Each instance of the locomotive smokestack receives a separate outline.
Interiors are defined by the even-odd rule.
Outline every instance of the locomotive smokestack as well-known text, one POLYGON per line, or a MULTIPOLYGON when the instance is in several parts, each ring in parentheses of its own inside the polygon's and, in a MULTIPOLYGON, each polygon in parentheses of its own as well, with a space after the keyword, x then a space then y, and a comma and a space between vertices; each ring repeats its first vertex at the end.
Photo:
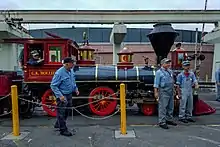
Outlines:
POLYGON ((146 36, 149 37, 151 44, 152 45, 157 57, 157 64, 159 64, 162 59, 167 57, 168 54, 170 50, 172 45, 173 45, 175 40, 178 35, 178 34, 172 27, 170 23, 159 23, 154 25, 154 29, 146 36))

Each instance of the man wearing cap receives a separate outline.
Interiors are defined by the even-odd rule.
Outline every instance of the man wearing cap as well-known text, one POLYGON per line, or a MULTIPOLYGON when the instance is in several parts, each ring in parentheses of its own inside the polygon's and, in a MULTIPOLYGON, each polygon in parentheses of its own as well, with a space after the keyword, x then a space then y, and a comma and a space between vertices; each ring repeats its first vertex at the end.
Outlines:
POLYGON ((220 102, 220 64, 219 67, 216 71, 215 74, 216 84, 217 90, 216 97, 216 101, 220 102))
POLYGON ((32 58, 30 58, 30 59, 27 63, 31 65, 37 65, 43 61, 43 59, 40 59, 39 54, 36 50, 34 50, 31 52, 32 58))
POLYGON ((174 94, 173 96, 174 90, 174 83, 173 74, 171 70, 169 69, 171 60, 166 58, 165 58, 161 60, 161 67, 156 73, 154 83, 154 88, 155 98, 158 98, 159 100, 159 109, 158 107, 159 115, 159 126, 164 129, 168 129, 167 123, 169 125, 177 126, 175 125, 178 125, 174 122, 173 121, 174 98, 174 94))
POLYGON ((189 71, 190 67, 190 62, 188 61, 183 61, 182 65, 184 70, 180 73, 178 74, 177 78, 177 82, 176 82, 178 90, 178 95, 180 99, 179 112, 179 120, 184 123, 192 122, 196 122, 192 119, 193 103, 193 88, 191 87, 195 86, 195 88, 198 88, 198 83, 196 79, 195 74, 191 71, 189 71))
POLYGON ((72 93, 75 92, 76 92, 77 95, 79 95, 79 92, 75 82, 75 75, 73 69, 74 64, 75 62, 76 61, 69 57, 67 57, 62 61, 63 65, 63 66, 56 71, 54 75, 50 86, 56 97, 57 107, 57 120, 54 126, 54 128, 59 128, 60 130, 60 134, 66 136, 72 136, 72 133, 68 131, 68 129, 66 125, 66 121, 70 111, 72 110, 70 108, 66 109, 66 107, 71 107, 72 105, 72 93))

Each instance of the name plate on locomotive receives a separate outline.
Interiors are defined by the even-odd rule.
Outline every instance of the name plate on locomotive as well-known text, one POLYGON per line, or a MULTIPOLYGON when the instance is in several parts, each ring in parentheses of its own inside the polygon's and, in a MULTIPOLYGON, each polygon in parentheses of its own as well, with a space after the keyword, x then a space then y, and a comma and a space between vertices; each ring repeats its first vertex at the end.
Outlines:
POLYGON ((53 76, 55 73, 55 71, 50 70, 52 71, 47 70, 49 71, 31 71, 29 72, 31 76, 53 76))

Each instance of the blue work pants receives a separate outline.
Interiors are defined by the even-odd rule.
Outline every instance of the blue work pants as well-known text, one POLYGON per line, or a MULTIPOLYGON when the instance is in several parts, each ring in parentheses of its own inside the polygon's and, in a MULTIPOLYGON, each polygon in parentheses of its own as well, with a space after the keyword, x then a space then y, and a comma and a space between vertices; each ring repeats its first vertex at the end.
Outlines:
POLYGON ((66 131, 68 130, 66 124, 67 117, 68 117, 72 109, 71 110, 72 104, 72 94, 67 94, 69 95, 64 95, 65 99, 65 101, 61 101, 58 97, 57 100, 57 120, 55 126, 59 126, 61 132, 62 131, 66 131), (68 108, 65 108, 66 107, 68 108))
POLYGON ((216 96, 216 100, 219 100, 220 102, 220 86, 218 84, 217 86, 217 91, 216 96))
POLYGON ((173 93, 174 87, 172 83, 169 84, 168 84, 163 88, 159 88, 159 110, 158 108, 159 114, 159 124, 165 124, 167 120, 168 121, 173 121, 173 117, 174 103, 174 97, 173 93))
POLYGON ((183 89, 181 93, 181 96, 179 110, 179 119, 190 119, 192 117, 193 105, 193 95, 192 90, 186 89, 185 90, 183 89))

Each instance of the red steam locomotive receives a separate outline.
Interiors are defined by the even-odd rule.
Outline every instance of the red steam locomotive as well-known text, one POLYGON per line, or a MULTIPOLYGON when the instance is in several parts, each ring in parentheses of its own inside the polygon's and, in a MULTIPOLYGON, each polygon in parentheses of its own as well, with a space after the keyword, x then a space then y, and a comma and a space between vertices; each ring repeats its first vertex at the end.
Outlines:
MULTIPOLYGON (((3 97, 10 93, 10 86, 15 83, 18 87, 19 97, 30 101, 19 100, 19 106, 21 114, 31 113, 36 106, 41 106, 31 103, 36 102, 52 106, 56 106, 55 98, 49 86, 52 78, 57 69, 62 66, 61 61, 63 57, 71 57, 77 59, 77 66, 74 68, 76 76, 76 81, 80 91, 80 96, 72 98, 74 106, 78 106, 83 104, 88 105, 80 108, 80 110, 88 110, 94 114, 101 116, 109 115, 115 111, 119 101, 119 100, 115 98, 119 98, 119 86, 122 82, 126 84, 126 99, 130 99, 126 102, 131 106, 136 104, 144 115, 152 115, 156 112, 157 106, 157 101, 154 97, 154 93, 153 87, 155 72, 158 67, 142 66, 134 66, 132 59, 133 53, 126 48, 125 48, 118 53, 119 61, 118 65, 101 65, 95 64, 94 57, 94 49, 89 45, 87 40, 81 47, 74 41, 53 36, 52 38, 38 39, 33 38, 17 39, 5 39, 5 43, 18 43, 24 45, 24 66, 23 70, 24 74, 24 78, 15 72, 11 73, 3 72, 0 73, 0 79, 2 84, 0 86, 0 96, 3 97), (28 60, 31 58, 30 54, 34 49, 44 61, 37 65, 28 64, 28 60)), ((157 64, 159 64, 161 59, 167 56, 178 34, 178 33, 174 31, 170 24, 156 24, 152 32, 148 36, 157 56, 157 64)), ((194 114, 209 114, 216 111, 200 100, 195 98, 194 114)), ((178 72, 182 60, 186 59, 185 52, 176 50, 172 54, 172 68, 178 72)), ((0 103, 0 114, 6 109, 10 110, 10 103, 8 103, 8 99, 3 99, 0 103)), ((47 112, 49 116, 56 116, 56 108, 43 105, 43 109, 47 112)), ((178 111, 178 100, 175 95, 175 110, 178 111)))

